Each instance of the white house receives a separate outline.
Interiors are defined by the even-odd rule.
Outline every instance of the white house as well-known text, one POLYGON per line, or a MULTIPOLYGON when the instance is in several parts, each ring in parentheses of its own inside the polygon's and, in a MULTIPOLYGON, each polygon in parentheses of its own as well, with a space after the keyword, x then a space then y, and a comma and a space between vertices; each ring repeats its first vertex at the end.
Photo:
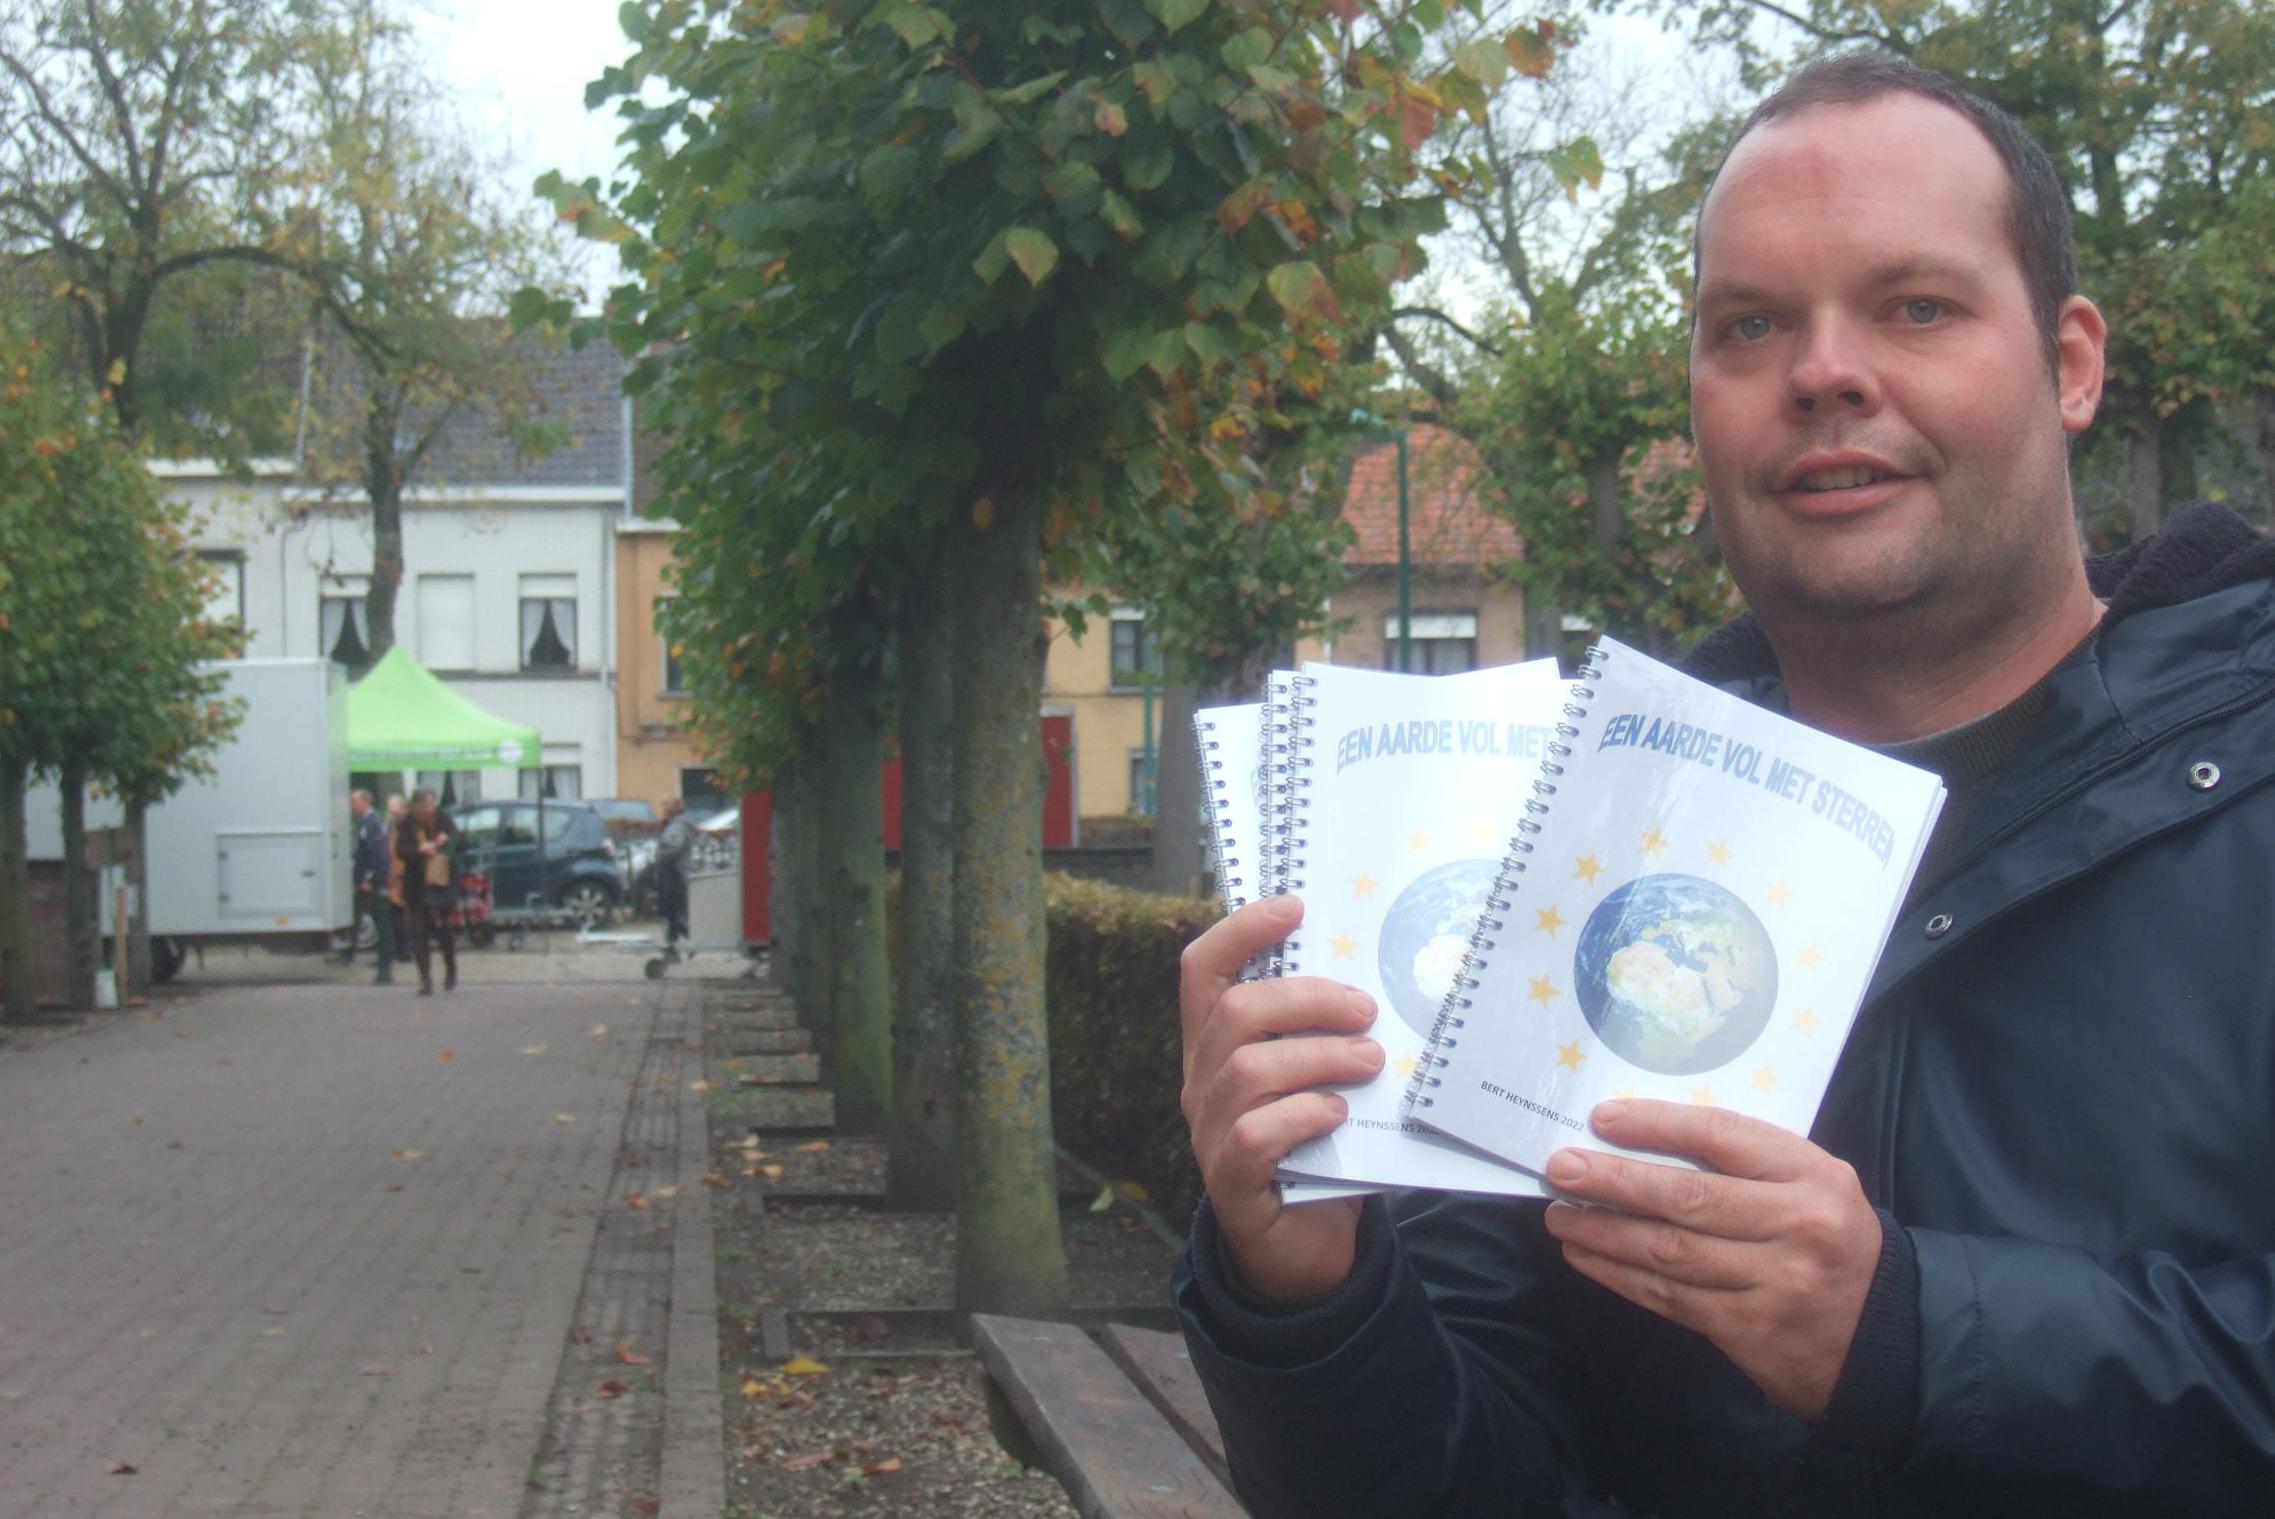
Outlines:
MULTIPOLYGON (((522 461, 510 439, 480 415, 455 419, 419 471, 404 503, 404 574, 395 615, 398 643, 449 684, 489 711, 536 727, 544 739, 545 771, 488 770, 404 777, 407 784, 432 784, 451 801, 520 795, 605 796, 615 795, 615 527, 632 512, 630 403, 619 391, 623 360, 603 344, 582 350, 536 349, 528 361, 546 414, 566 427, 567 443, 538 461, 522 461)), ((293 461, 257 462, 250 484, 197 461, 154 466, 175 492, 201 509, 194 543, 223 572, 217 607, 242 617, 249 658, 329 656, 355 669, 367 661, 366 595, 373 556, 369 511, 360 494, 324 500, 301 480, 293 461)))

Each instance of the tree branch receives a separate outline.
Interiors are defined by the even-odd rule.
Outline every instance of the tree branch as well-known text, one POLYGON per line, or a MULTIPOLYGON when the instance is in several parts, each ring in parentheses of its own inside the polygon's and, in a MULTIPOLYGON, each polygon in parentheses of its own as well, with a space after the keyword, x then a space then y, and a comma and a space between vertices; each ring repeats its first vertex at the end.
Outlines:
POLYGON ((1383 335, 1407 372, 1443 412, 1451 413, 1459 399, 1459 390, 1448 376, 1422 359, 1417 349, 1393 324, 1383 328, 1383 335))
POLYGON ((1893 32, 1877 33, 1865 30, 1838 31, 1821 27, 1806 17, 1770 0, 1745 0, 1755 8, 1778 17, 1813 37, 1830 43, 1865 42, 1877 43, 1906 58, 1911 57, 1914 50, 1911 44, 1893 32))
POLYGON ((1389 314, 1393 322, 1405 318, 1417 318, 1433 321, 1450 329, 1487 354, 1497 357, 1502 353, 1499 347, 1442 311, 1432 307, 1411 306, 1396 308, 1389 314))

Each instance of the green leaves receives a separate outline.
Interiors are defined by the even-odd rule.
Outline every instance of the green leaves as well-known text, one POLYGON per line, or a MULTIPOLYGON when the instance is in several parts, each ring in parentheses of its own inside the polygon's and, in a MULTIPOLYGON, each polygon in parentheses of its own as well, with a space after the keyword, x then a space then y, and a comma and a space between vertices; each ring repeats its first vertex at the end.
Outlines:
POLYGON ((1169 33, 1173 34, 1195 21, 1209 8, 1210 0, 1145 0, 1145 8, 1169 33))
POLYGON ((1027 227, 1021 226, 1009 229, 1004 236, 1005 250, 1033 286, 1040 286, 1058 264, 1059 250, 1057 245, 1046 233, 1027 227))
POLYGON ((1326 278, 1316 265, 1306 259, 1280 264, 1268 272, 1265 283, 1269 292, 1290 317, 1299 321, 1336 319, 1340 314, 1340 306, 1326 278))

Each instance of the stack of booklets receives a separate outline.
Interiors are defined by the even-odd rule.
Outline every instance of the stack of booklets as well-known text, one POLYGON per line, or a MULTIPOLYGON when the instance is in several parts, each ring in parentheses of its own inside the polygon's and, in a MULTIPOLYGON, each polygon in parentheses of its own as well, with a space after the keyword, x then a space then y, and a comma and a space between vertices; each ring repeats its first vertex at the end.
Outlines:
POLYGON ((1806 1133, 1944 800, 1937 777, 1749 704, 1607 638, 1570 682, 1548 660, 1437 678, 1316 664, 1270 677, 1264 703, 1205 709, 1195 719, 1220 892, 1227 910, 1286 891, 1306 903, 1301 928, 1246 974, 1324 976, 1366 990, 1381 1008, 1373 1032, 1389 1058, 1375 1080, 1343 1090, 1351 1110, 1337 1130, 1288 1154, 1279 1175, 1291 1201, 1392 1187, 1543 1196, 1538 1173, 1557 1147, 1593 1140, 1588 1112, 1615 1095, 1721 1105, 1806 1133))

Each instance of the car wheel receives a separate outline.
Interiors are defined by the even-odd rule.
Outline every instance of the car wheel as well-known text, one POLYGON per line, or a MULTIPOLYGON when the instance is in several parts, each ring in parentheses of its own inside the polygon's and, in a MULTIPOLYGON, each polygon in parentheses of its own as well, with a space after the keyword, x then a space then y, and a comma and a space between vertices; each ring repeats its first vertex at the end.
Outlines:
POLYGON ((604 886, 592 881, 581 881, 570 884, 560 895, 559 904, 566 913, 581 926, 592 926, 606 921, 615 905, 614 895, 604 886))

